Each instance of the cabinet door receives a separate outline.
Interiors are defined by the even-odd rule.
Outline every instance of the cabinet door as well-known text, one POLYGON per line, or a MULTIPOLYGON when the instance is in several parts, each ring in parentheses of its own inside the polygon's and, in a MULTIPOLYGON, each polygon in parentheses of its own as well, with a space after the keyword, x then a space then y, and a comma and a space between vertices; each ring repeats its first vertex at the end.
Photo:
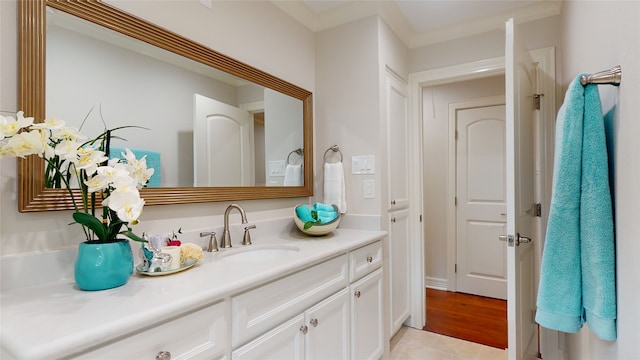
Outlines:
POLYGON ((395 334, 409 316, 410 308, 410 281, 411 277, 410 260, 410 250, 409 211, 407 209, 396 211, 389 213, 389 246, 388 250, 390 263, 387 267, 390 272, 389 276, 390 282, 389 302, 390 312, 390 334, 395 334))
POLYGON ((305 314, 305 323, 308 329, 305 345, 306 360, 327 359, 337 360, 342 359, 349 359, 349 289, 346 288, 337 293, 308 310, 305 314))
POLYGON ((172 359, 186 360, 207 359, 220 359, 229 352, 228 343, 229 306, 227 302, 223 302, 189 313, 179 315, 175 318, 156 325, 150 324, 150 328, 125 337, 124 339, 86 353, 72 356, 76 359, 154 359, 159 352, 170 352, 172 359))
POLYGON ((285 359, 300 360, 304 359, 304 341, 307 330, 304 323, 304 314, 301 314, 290 320, 232 352, 232 360, 266 360, 270 359, 277 360, 285 359))
POLYGON ((406 208, 409 204, 409 144, 408 128, 409 122, 408 107, 407 84, 390 72, 386 73, 386 100, 387 152, 388 188, 388 198, 389 202, 387 208, 389 210, 406 208))
POLYGON ((382 285, 382 269, 379 269, 369 275, 351 285, 351 346, 351 358, 356 360, 363 359, 377 359, 381 357, 384 351, 383 338, 383 323, 382 306, 383 302, 382 285))

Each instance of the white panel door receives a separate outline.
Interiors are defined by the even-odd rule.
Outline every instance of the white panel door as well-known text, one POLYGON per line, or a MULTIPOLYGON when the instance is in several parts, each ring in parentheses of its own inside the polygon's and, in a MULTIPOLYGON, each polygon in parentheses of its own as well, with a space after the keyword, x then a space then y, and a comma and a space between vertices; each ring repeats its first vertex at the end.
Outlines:
POLYGON ((350 359, 355 360, 373 360, 378 359, 384 354, 384 344, 383 313, 382 304, 384 303, 382 289, 382 269, 378 269, 350 286, 351 306, 351 346, 352 350, 350 359))
POLYGON ((306 311, 305 316, 305 324, 308 329, 305 344, 305 348, 306 360, 312 360, 333 359, 337 360, 344 359, 349 359, 349 324, 349 288, 344 289, 306 311))
POLYGON ((507 233, 508 293, 508 360, 518 360, 532 358, 537 354, 536 331, 537 327, 534 321, 534 253, 530 238, 533 234, 534 196, 533 110, 532 97, 535 87, 534 64, 518 35, 519 34, 512 18, 506 22, 506 39, 505 58, 507 133, 507 233))
POLYGON ((386 79, 386 102, 387 148, 388 188, 389 210, 401 209, 409 206, 409 165, 408 108, 407 83, 397 78, 394 74, 387 72, 386 79))
POLYGON ((255 180, 254 171, 253 120, 249 112, 198 94, 194 95, 194 186, 235 186, 254 185, 255 180))
POLYGON ((301 314, 239 348, 231 352, 231 359, 236 360, 280 360, 284 359, 299 360, 304 359, 305 334, 304 323, 304 315, 301 314))
POLYGON ((496 99, 490 98, 482 101, 474 101, 474 108, 460 108, 455 111, 456 128, 458 133, 456 145, 456 187, 457 191, 456 226, 456 291, 506 300, 507 290, 506 248, 494 239, 506 231, 505 116, 505 105, 491 105, 496 99))
POLYGON ((410 308, 410 289, 411 271, 409 259, 410 259, 410 249, 409 236, 410 232, 409 211, 408 209, 389 212, 389 266, 386 268, 390 269, 390 286, 389 303, 391 320, 390 323, 391 328, 389 333, 392 335, 396 333, 409 316, 410 308))

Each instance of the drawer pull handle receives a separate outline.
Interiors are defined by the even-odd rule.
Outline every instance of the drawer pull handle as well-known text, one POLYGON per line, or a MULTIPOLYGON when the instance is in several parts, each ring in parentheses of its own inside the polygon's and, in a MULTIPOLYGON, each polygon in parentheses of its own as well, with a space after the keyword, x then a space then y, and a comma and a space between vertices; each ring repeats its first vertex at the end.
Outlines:
POLYGON ((310 320, 310 324, 314 327, 317 327, 318 323, 318 319, 316 318, 314 318, 310 320))
POLYGON ((361 292, 359 291, 355 291, 354 295, 355 295, 356 298, 359 298, 361 296, 361 292))
POLYGON ((300 327, 300 331, 304 334, 307 334, 308 330, 308 327, 305 325, 304 325, 300 327))
POLYGON ((372 256, 367 256, 366 260, 368 263, 372 263, 373 259, 372 256))
POLYGON ((170 360, 171 358, 171 353, 168 351, 160 351, 156 356, 156 360, 170 360))

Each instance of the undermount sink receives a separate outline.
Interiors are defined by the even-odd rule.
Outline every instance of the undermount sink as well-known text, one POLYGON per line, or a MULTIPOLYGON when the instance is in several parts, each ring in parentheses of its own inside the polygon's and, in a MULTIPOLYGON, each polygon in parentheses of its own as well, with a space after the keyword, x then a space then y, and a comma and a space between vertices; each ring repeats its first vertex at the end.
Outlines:
POLYGON ((226 261, 269 261, 276 260, 294 255, 298 253, 300 249, 296 246, 290 245, 250 245, 243 248, 235 250, 235 249, 223 254, 221 260, 226 261))

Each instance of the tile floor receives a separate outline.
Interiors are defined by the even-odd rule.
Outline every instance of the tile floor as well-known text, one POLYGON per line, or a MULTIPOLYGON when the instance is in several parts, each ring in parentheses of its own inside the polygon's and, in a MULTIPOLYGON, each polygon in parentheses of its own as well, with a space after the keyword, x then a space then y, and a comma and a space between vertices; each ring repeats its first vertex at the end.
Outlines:
POLYGON ((499 349, 421 330, 407 327, 402 327, 395 336, 391 339, 390 350, 390 360, 409 360, 413 359, 426 360, 504 360, 508 358, 506 350, 499 349))

